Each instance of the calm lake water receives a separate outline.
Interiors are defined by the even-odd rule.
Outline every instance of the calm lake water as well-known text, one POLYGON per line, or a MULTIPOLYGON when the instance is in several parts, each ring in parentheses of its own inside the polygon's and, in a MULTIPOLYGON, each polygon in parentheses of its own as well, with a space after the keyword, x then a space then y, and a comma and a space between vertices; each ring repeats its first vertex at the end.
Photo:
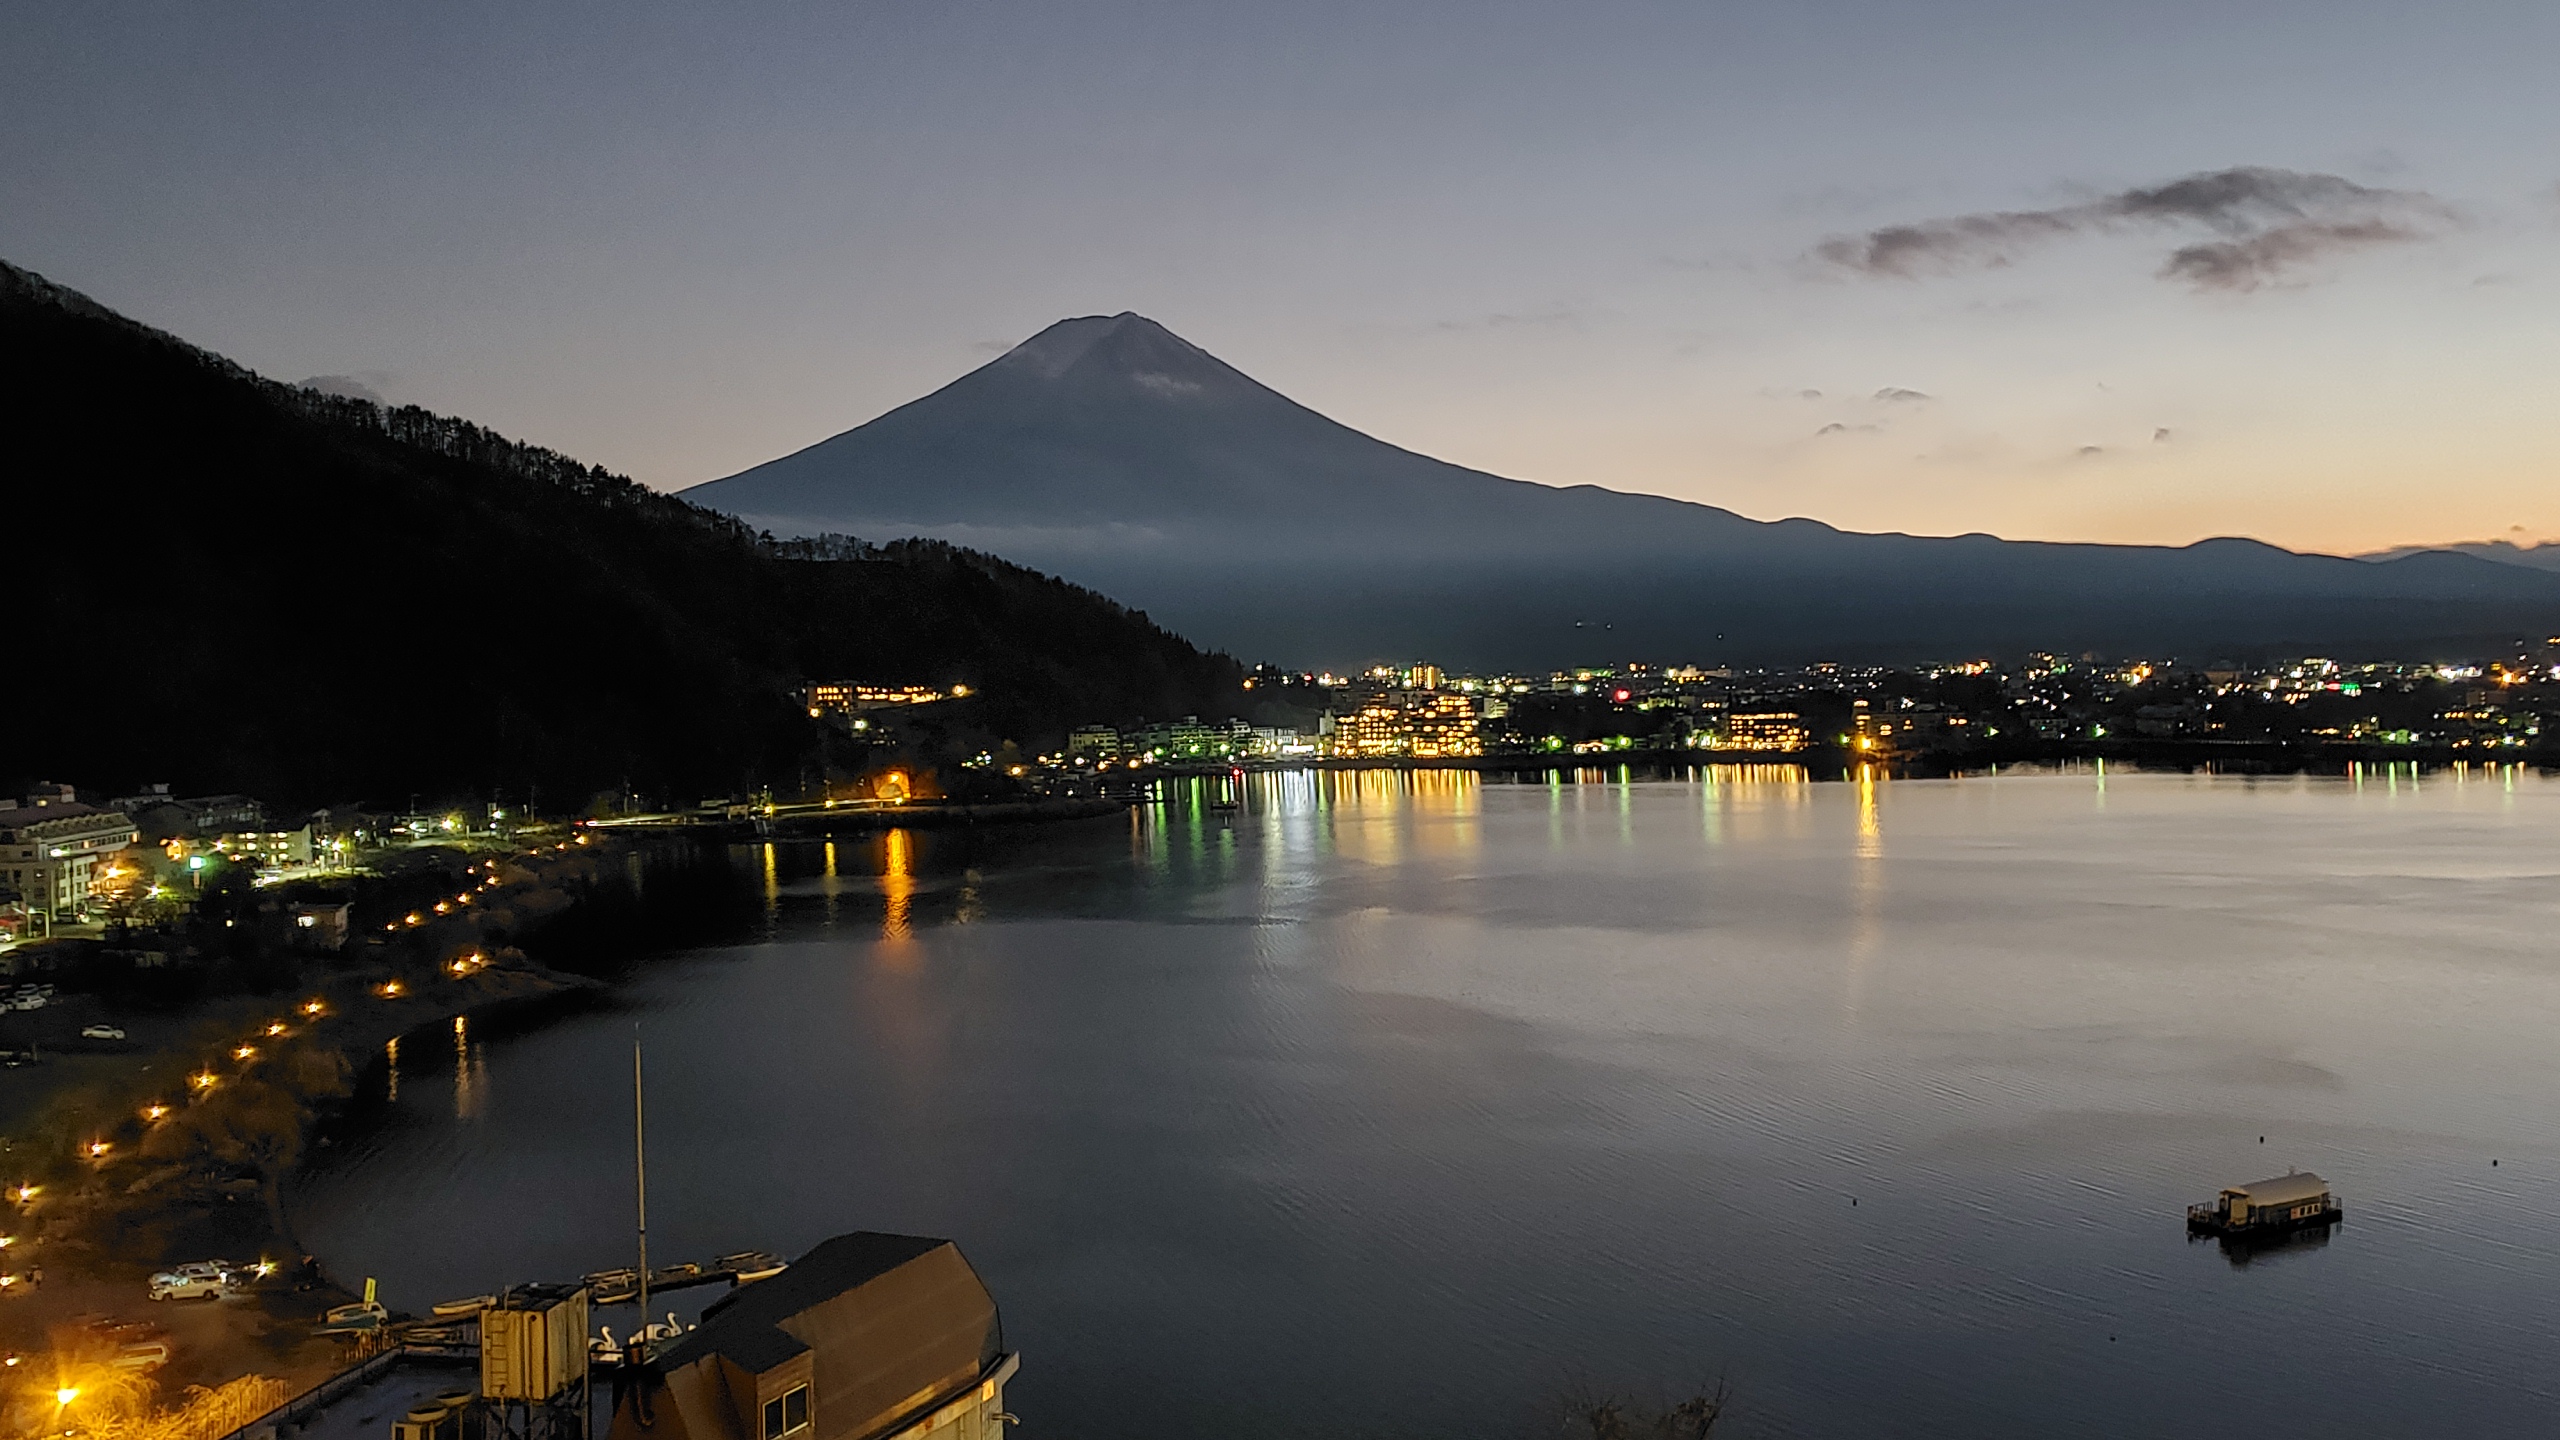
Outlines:
POLYGON ((1440 773, 1258 776, 1235 812, 1177 804, 1117 823, 999 842, 903 835, 735 852, 766 901, 759 934, 645 965, 611 1008, 516 1036, 411 1038, 380 1124, 330 1152, 295 1201, 305 1239, 343 1274, 376 1274, 396 1307, 628 1261, 629 1047, 635 1021, 649 1044, 652 1255, 674 1260, 870 1227, 956 1237, 989 1283, 1025 1365, 1010 1404, 1030 1438, 1552 1434, 1552 1402, 1584 1384, 1651 1395, 1725 1376, 1743 1435, 1952 1436, 2545 1433, 2560 1399, 2560 783, 2511 770, 2264 779, 2084 772, 1820 784, 1776 766, 1671 780, 1508 783, 1440 773), (2294 1166, 2331 1177, 2349 1216, 2327 1240, 2237 1259, 2183 1234, 2184 1204, 2294 1166))

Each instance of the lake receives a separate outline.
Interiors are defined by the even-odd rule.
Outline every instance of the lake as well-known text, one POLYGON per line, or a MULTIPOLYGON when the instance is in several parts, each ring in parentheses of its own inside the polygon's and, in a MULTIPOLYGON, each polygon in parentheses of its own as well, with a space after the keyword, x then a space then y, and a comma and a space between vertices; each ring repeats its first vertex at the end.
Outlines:
POLYGON ((303 1238, 342 1275, 376 1274, 395 1307, 628 1262, 631 1249, 630 1049, 635 1023, 647 1042, 652 1258, 807 1245, 857 1227, 955 1237, 994 1290, 1023 1369, 1008 1398, 1028 1437, 1553 1435, 1556 1402, 1579 1389, 1665 1397, 1722 1376, 1742 1435, 1953 1436, 2540 1433, 2559 1402, 2560 782, 2514 768, 2263 778, 2083 771, 1817 783, 1776 765, 1634 781, 1607 770, 1517 782, 1450 772, 1257 775, 1228 811, 1194 788, 1135 818, 998 838, 908 833, 734 851, 756 918, 737 942, 648 961, 609 1006, 516 1034, 410 1036, 367 1127, 327 1152, 294 1195, 303 1238), (2331 1178, 2348 1216, 2327 1238, 2243 1255, 2185 1236, 2184 1205, 2297 1166, 2331 1178))

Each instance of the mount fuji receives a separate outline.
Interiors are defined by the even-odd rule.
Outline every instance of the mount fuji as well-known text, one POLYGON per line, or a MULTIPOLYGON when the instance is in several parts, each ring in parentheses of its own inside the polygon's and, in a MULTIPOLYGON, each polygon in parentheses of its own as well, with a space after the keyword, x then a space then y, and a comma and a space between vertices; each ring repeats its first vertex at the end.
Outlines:
POLYGON ((684 491, 684 498, 781 534, 848 533, 876 540, 923 534, 986 550, 1108 592, 1196 640, 1255 658, 1308 666, 1420 655, 1471 668, 1530 668, 1628 658, 1744 663, 1821 659, 1889 661, 2040 649, 2208 657, 2296 650, 2372 653, 2494 647, 2560 629, 2560 576, 2443 552, 2372 563, 2223 538, 2180 547, 2110 546, 1849 532, 1803 518, 1761 522, 1713 506, 1587 486, 1558 487, 1498 477, 1397 448, 1293 402, 1145 317, 1126 313, 1064 320, 941 389, 801 451, 684 491))

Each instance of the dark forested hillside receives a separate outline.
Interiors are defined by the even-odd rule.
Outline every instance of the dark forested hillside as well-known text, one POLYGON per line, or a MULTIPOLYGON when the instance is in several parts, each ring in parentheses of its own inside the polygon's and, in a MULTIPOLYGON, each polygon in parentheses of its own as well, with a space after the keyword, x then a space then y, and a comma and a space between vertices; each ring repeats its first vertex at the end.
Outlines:
POLYGON ((17 601, 0 701, 0 771, 110 787, 163 778, 193 790, 238 789, 293 803, 538 790, 562 806, 622 785, 678 801, 801 778, 816 735, 794 692, 806 679, 972 684, 971 728, 1035 744, 1080 721, 1232 710, 1240 672, 1100 596, 984 555, 929 542, 777 550, 738 522, 461 421, 278 385, 13 267, 0 268, 0 539, 17 601))

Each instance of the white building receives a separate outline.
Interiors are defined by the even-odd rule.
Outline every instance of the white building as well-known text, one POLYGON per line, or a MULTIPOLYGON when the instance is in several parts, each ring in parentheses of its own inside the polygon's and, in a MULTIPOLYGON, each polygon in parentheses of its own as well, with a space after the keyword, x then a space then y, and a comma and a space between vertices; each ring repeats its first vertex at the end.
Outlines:
POLYGON ((109 859, 137 841, 137 830, 127 815, 82 804, 71 798, 69 787, 47 787, 44 791, 0 812, 0 886, 17 894, 31 933, 50 933, 56 921, 86 921, 100 874, 109 859))

